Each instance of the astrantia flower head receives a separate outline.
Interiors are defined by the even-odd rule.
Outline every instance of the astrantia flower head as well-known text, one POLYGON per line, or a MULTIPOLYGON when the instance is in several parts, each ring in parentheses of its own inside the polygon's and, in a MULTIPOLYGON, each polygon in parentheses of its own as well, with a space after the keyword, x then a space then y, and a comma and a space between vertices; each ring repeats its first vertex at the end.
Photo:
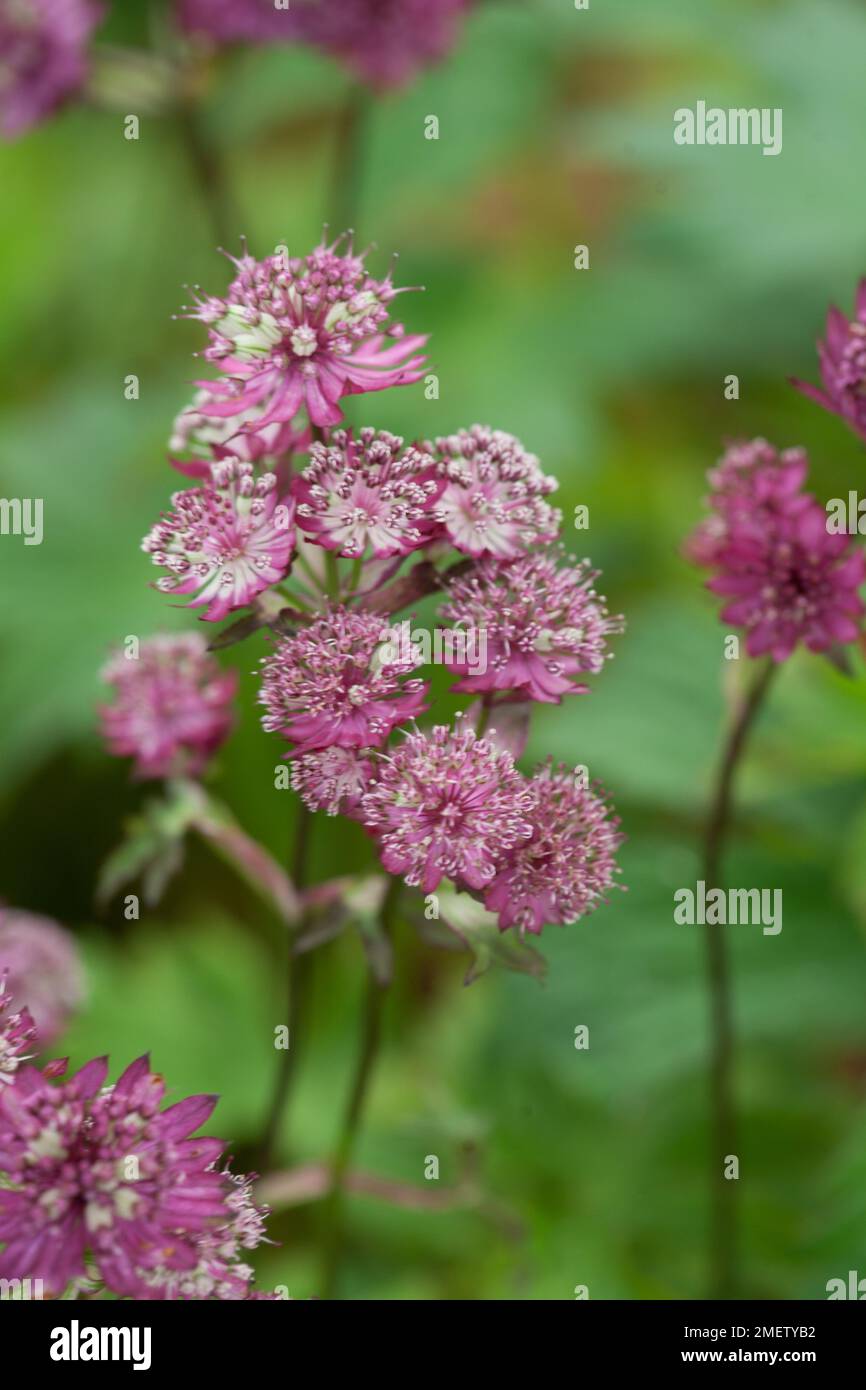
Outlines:
POLYGON ((747 653, 754 657, 770 654, 777 663, 788 658, 800 642, 815 653, 857 638, 864 606, 857 593, 866 573, 863 551, 852 546, 848 535, 827 533, 827 513, 811 494, 801 490, 809 463, 803 450, 778 452, 761 439, 729 448, 718 467, 708 475, 714 491, 710 501, 713 516, 699 527, 686 547, 690 558, 716 571, 706 587, 730 600, 722 610, 721 620, 747 629, 747 653))
POLYGON ((315 442, 310 449, 310 463, 292 483, 298 503, 297 518, 299 526, 321 545, 346 557, 360 557, 369 552, 376 559, 406 554, 427 540, 435 525, 429 509, 442 488, 432 456, 413 446, 404 449, 402 438, 365 427, 356 442, 350 431, 334 430, 327 445, 315 442))
POLYGON ((240 1301, 272 1298, 276 1296, 253 1290, 254 1271, 243 1257, 244 1250, 252 1250, 265 1241, 265 1219, 268 1213, 267 1208, 256 1206, 252 1196, 252 1177, 234 1174, 227 1167, 222 1170, 225 1210, 219 1224, 196 1237, 197 1265, 190 1269, 178 1269, 165 1266, 144 1271, 143 1278, 150 1291, 148 1298, 175 1301, 208 1300, 240 1301))
POLYGON ((598 788, 590 788, 580 782, 567 768, 547 766, 529 782, 531 805, 527 814, 533 830, 530 838, 516 846, 496 876, 485 897, 486 908, 499 914, 500 929, 516 926, 522 932, 539 933, 544 925, 573 923, 605 901, 620 871, 614 857, 623 839, 618 821, 598 788))
POLYGON ((65 1026, 70 1016, 81 1005, 83 994, 83 972, 74 939, 71 934, 51 919, 15 909, 0 907, 0 977, 6 974, 8 990, 20 1004, 26 1005, 36 1025, 40 1047, 45 1048, 65 1026))
POLYGON ((297 744, 296 754, 334 746, 363 749, 382 745, 396 725, 406 722, 425 709, 426 682, 418 679, 401 680, 421 663, 411 651, 404 661, 382 663, 379 650, 386 637, 383 618, 337 606, 295 635, 279 640, 272 654, 264 659, 260 703, 264 705, 263 727, 297 744))
POLYGON ((804 449, 794 447, 780 452, 761 437, 747 442, 736 442, 729 446, 719 462, 707 475, 712 491, 707 500, 712 514, 699 524, 686 543, 685 554, 692 562, 703 566, 712 565, 723 548, 734 527, 762 528, 781 515, 792 517, 812 504, 810 496, 800 491, 808 470, 808 460, 804 449))
POLYGON ((516 557, 540 542, 555 539, 562 515, 544 499, 559 487, 556 479, 543 473, 537 458, 527 452, 515 437, 477 424, 470 429, 436 441, 428 447, 437 458, 444 489, 432 512, 458 550, 473 556, 492 555, 504 560, 516 557))
POLYGON ((196 594, 188 606, 204 609, 203 618, 211 622, 223 619, 229 612, 249 604, 256 595, 286 577, 294 549, 294 501, 288 497, 279 501, 276 476, 268 472, 257 477, 251 464, 228 457, 211 465, 211 480, 203 486, 177 492, 172 498, 173 511, 164 514, 141 544, 156 565, 170 570, 170 577, 161 578, 155 587, 172 595, 196 594))
POLYGON ((352 818, 357 815, 362 796, 374 772, 370 750, 334 746, 304 754, 292 761, 291 785, 311 811, 325 811, 330 817, 339 814, 352 818))
POLYGON ((862 279, 857 288, 854 317, 850 322, 838 308, 832 305, 827 314, 825 339, 817 342, 823 390, 796 378, 791 381, 797 390, 829 411, 842 417, 860 437, 866 439, 866 279, 862 279))
POLYGON ((446 584, 448 600, 441 614, 456 626, 484 633, 486 641, 486 670, 476 674, 474 666, 449 659, 448 665, 463 677, 453 689, 470 693, 511 691, 523 698, 557 704, 565 693, 586 693, 588 686, 571 681, 574 674, 599 672, 611 654, 607 650, 608 635, 623 631, 622 617, 609 617, 604 601, 592 586, 599 573, 591 569, 588 561, 557 565, 554 555, 539 553, 505 563, 492 559, 480 560, 470 573, 458 576, 446 584))
POLYGON ((90 0, 0 0, 0 132, 8 139, 14 138, 46 117, 81 87, 87 72, 86 49, 92 32, 103 16, 103 6, 90 0))
MULTIPOLYGON (((329 246, 322 244, 304 258, 290 258, 281 252, 258 261, 247 253, 232 261, 238 271, 224 298, 199 297, 188 315, 208 325, 210 342, 203 355, 230 380, 230 393, 200 406, 202 415, 229 419, 250 410, 260 410, 257 429, 292 420, 304 406, 313 425, 332 426, 343 417, 338 402, 347 394, 374 391, 420 379, 424 359, 416 354, 427 338, 405 336, 401 325, 391 320, 390 307, 397 293, 390 276, 378 281, 366 271, 364 259, 339 239, 329 246)), ((212 382, 197 383, 214 397, 217 392, 212 382)))
POLYGON ((456 881, 459 886, 478 890, 488 886, 505 856, 532 832, 527 815, 532 800, 511 755, 487 740, 477 738, 472 729, 436 726, 429 732, 411 732, 396 749, 380 757, 374 781, 362 800, 361 820, 376 835, 384 868, 427 893, 434 891, 444 876, 456 881))
POLYGON ((813 652, 823 652, 837 643, 855 642, 859 634, 864 605, 857 592, 866 577, 866 559, 862 550, 852 546, 849 535, 828 533, 826 511, 814 499, 809 507, 792 516, 781 516, 761 533, 741 525, 735 528, 713 562, 717 572, 706 587, 730 600, 721 611, 722 621, 746 628, 748 655, 755 657, 768 654, 778 663, 787 659, 800 642, 813 652))
POLYGON ((261 429, 259 422, 263 413, 261 409, 244 410, 238 416, 221 419, 210 417, 202 411, 207 405, 223 403, 238 392, 231 389, 220 390, 221 383, 213 382, 213 391, 198 390, 193 400, 175 419, 169 447, 174 455, 182 454, 189 457, 172 459, 174 466, 187 475, 209 480, 213 461, 232 456, 270 470, 289 454, 307 447, 309 432, 296 429, 292 422, 275 422, 261 429))
POLYGON ((181 15, 187 28, 226 42, 241 41, 262 42, 298 39, 311 43, 342 59, 357 76, 380 88, 403 84, 422 68, 446 55, 454 44, 459 19, 469 6, 469 0, 292 0, 288 8, 276 11, 273 0, 181 0, 181 15))
POLYGON ((233 723, 231 707, 237 684, 237 673, 221 670, 199 633, 184 635, 161 635, 141 642, 137 657, 118 650, 102 671, 102 679, 115 688, 115 702, 100 709, 103 734, 113 755, 135 758, 135 775, 141 779, 183 775, 198 776, 228 734, 233 723))
MULTIPOLYGON (((86 1256, 110 1291, 134 1299, 198 1296, 173 1290, 187 1278, 200 1277, 215 1257, 228 1265, 213 1272, 213 1297, 243 1297, 249 1280, 230 1265, 238 1248, 236 1225, 239 1214, 236 1185, 216 1166, 225 1142, 192 1135, 210 1117, 217 1097, 196 1095, 162 1110, 166 1082, 151 1071, 147 1056, 131 1064, 114 1086, 105 1086, 107 1059, 96 1059, 59 1085, 32 1067, 20 1068, 12 1085, 0 1089, 0 1167, 12 1187, 0 1189, 0 1278, 42 1278, 46 1293, 57 1297, 72 1280, 84 1277, 86 1256)), ((257 1228, 247 1209, 243 1224, 252 1236, 257 1228)))
POLYGON ((12 1083, 15 1075, 25 1059, 25 1055, 36 1036, 36 1028, 32 1017, 27 1009, 18 1005, 9 989, 7 973, 0 967, 0 1093, 4 1086, 12 1083))

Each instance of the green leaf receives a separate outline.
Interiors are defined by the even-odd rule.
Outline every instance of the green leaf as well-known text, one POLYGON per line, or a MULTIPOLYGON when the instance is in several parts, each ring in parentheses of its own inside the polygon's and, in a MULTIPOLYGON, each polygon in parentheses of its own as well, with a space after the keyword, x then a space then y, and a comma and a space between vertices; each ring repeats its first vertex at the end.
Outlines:
POLYGON ((501 932, 495 916, 469 895, 447 886, 438 889, 439 907, 441 920, 463 943, 474 959, 464 979, 466 985, 471 984, 495 966, 529 975, 542 982, 547 969, 547 963, 541 953, 516 932, 501 932))

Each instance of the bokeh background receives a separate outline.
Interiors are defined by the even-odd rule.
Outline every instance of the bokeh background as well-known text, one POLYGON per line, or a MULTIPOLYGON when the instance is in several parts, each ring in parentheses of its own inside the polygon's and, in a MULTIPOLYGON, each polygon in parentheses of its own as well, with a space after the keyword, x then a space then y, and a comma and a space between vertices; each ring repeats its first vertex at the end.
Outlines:
MULTIPOLYGON (((785 384, 789 374, 815 378, 814 344, 830 297, 848 308, 866 260, 866 185, 860 176, 866 8, 859 0, 622 0, 578 13, 569 0, 489 0, 476 8, 451 59, 371 111, 356 172, 358 237, 378 243, 374 266, 400 250, 399 280, 427 287, 400 304, 410 331, 429 331, 440 399, 410 387, 350 403, 353 421, 423 437, 483 420, 516 433, 560 479, 564 515, 586 503, 591 525, 565 541, 604 570, 603 592, 629 625, 595 690, 536 717, 529 754, 584 764, 610 788, 629 838, 621 857, 629 891, 579 925, 544 932, 547 982, 499 971, 463 988, 467 957, 435 950, 403 923, 384 1054, 357 1159, 367 1172, 439 1192, 436 1211, 362 1198, 350 1201, 345 1294, 364 1299, 567 1299, 584 1283, 594 1299, 700 1298, 706 1287, 707 1014, 700 929, 673 925, 672 893, 697 879, 699 831, 725 717, 725 675, 716 605, 677 550, 700 511, 704 475, 727 438, 757 435, 810 449, 813 488, 823 500, 862 486, 863 445, 785 384), (784 109, 784 152, 675 147, 672 111, 698 101, 784 109), (423 1182, 425 1156, 440 1157, 440 1184, 423 1182), (590 245, 590 269, 572 268, 576 244, 590 245), (740 376, 740 400, 724 400, 727 374, 740 376), (590 1050, 574 1050, 577 1025, 589 1025, 590 1050), (439 116, 440 140, 423 139, 427 115, 439 116)), ((118 899, 101 915, 93 906, 98 867, 147 793, 102 751, 93 725, 100 667, 112 643, 193 621, 155 593, 139 541, 178 482, 164 461, 169 423, 189 397, 199 326, 172 319, 189 281, 220 291, 228 272, 175 119, 143 113, 139 141, 124 140, 122 113, 74 108, 0 153, 0 495, 45 498, 45 543, 0 538, 0 893, 10 904, 52 915, 75 930, 88 967, 89 1001, 61 1045, 76 1063, 109 1050, 117 1068, 147 1048, 176 1093, 220 1091, 215 1131, 243 1154, 261 1127, 274 1072, 273 1027, 283 1019, 281 932, 260 903, 202 848, 195 848, 159 908, 127 923, 118 899), (123 398, 128 373, 140 376, 140 400, 123 398)), ((853 680, 806 655, 786 667, 750 748, 729 864, 731 883, 784 889, 783 933, 732 927, 740 1119, 741 1291, 760 1298, 824 1297, 827 1279, 866 1268, 866 680, 858 657, 853 680)), ((255 253, 312 247, 331 214, 335 133, 350 84, 334 62, 298 47, 227 53, 203 89, 201 123, 224 163, 238 224, 255 253)), ((349 932, 317 953, 313 1005, 281 1164, 327 1156, 351 1067, 365 965, 359 938, 349 932)), ((297 807, 272 775, 281 749, 257 726, 254 670, 265 643, 257 638, 224 654, 243 674, 241 727, 222 755, 214 786, 250 832, 286 861, 297 807)), ((279 1204, 257 1262, 262 1283, 315 1295, 317 1209, 279 1204)), ((364 866, 368 849, 357 827, 318 816, 309 856, 312 878, 364 866)), ((126 46, 149 43, 147 6, 122 0, 101 35, 126 46)))

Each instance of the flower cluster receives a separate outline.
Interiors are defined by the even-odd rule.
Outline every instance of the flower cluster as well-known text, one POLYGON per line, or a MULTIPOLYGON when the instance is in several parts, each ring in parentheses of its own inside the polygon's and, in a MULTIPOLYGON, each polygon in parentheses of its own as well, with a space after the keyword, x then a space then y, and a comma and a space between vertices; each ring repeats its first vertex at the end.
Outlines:
POLYGON ((444 486, 433 512, 456 549, 476 558, 488 554, 503 559, 514 559, 538 543, 553 540, 559 532, 561 514, 544 500, 559 487, 555 478, 543 474, 538 459, 524 449, 519 440, 504 432, 477 425, 449 437, 437 439, 432 447, 444 486))
POLYGON ((487 633, 487 670, 476 675, 467 661, 449 660, 452 669, 462 675, 454 690, 474 694, 508 692, 515 698, 558 704, 566 692, 586 693, 588 686, 571 681, 574 674, 598 673, 611 655, 606 648, 608 635, 623 631, 622 617, 609 617, 603 601, 592 586, 597 574, 586 561, 558 565, 555 555, 541 551, 504 564, 486 558, 467 574, 461 574, 446 582, 447 601, 441 614, 456 626, 487 633))
POLYGON ((722 620, 745 629, 749 656, 769 655, 781 663, 801 644, 816 653, 857 639, 864 607, 858 591, 866 578, 864 555, 845 534, 828 533, 826 510, 802 487, 808 464, 803 450, 777 451, 761 439, 731 447, 709 476, 711 517, 699 526, 686 548, 690 559, 714 571, 706 587, 728 600, 721 612, 722 620))
POLYGON ((203 618, 218 622, 232 610, 248 605, 256 595, 283 579, 290 568, 294 547, 294 503, 288 498, 279 501, 276 475, 268 471, 256 477, 252 465, 231 457, 210 465, 210 479, 202 486, 175 493, 172 499, 173 511, 164 514, 141 544, 156 564, 171 573, 157 582, 159 590, 175 595, 196 594, 188 606, 204 608, 203 618))
POLYGON ((595 909, 615 886, 619 869, 614 858, 623 838, 619 830, 619 819, 613 815, 600 787, 589 788, 565 768, 547 765, 529 782, 530 802, 527 814, 531 830, 529 837, 516 845, 499 868, 485 895, 486 907, 500 914, 500 925, 539 934, 544 924, 563 924, 573 922, 595 909))
POLYGON ((230 731, 233 721, 231 707, 237 684, 235 672, 222 672, 199 634, 155 636, 130 649, 118 650, 103 669, 102 679, 114 688, 114 703, 101 707, 102 732, 112 755, 134 758, 135 775, 141 779, 200 774, 230 731))
POLYGON ((794 378, 791 383, 804 395, 845 420, 854 432, 866 440, 866 277, 859 282, 856 294, 854 318, 850 322, 838 308, 831 306, 827 315, 825 339, 818 342, 819 360, 823 389, 794 378))
POLYGON ((95 0, 0 0, 0 132, 7 139, 15 138, 43 120, 80 89, 87 75, 87 48, 92 32, 101 21, 104 10, 95 0))
POLYGON ((298 754, 329 748, 366 749, 380 746, 397 726, 425 710, 426 683, 418 679, 401 679, 417 665, 410 655, 406 662, 384 664, 376 658, 382 641, 382 621, 374 615, 354 611, 341 606, 332 609, 293 636, 279 641, 273 654, 263 660, 263 675, 259 700, 267 712, 262 719, 263 727, 297 744, 298 754))
POLYGON ((263 1240, 265 1210, 252 1203, 249 1178, 237 1177, 218 1165, 225 1141, 194 1135, 214 1111, 216 1096, 197 1095, 162 1109, 166 1082, 152 1071, 146 1055, 129 1065, 114 1085, 106 1085, 107 1058, 96 1058, 67 1080, 62 1062, 42 1070, 16 1064, 27 1039, 27 1015, 13 1018, 12 1033, 3 1021, 3 998, 0 994, 0 1079, 10 1082, 0 1089, 0 1277, 42 1279, 45 1294, 56 1298, 77 1281, 95 1277, 115 1295, 138 1300, 189 1299, 239 1300, 253 1297, 252 1272, 241 1254, 263 1240), (8 1057, 11 1049, 15 1070, 10 1080, 8 1057))
MULTIPOLYGON (((204 357, 219 370, 176 421, 170 448, 196 485, 177 493, 142 545, 165 574, 156 585, 212 622, 252 609, 229 629, 226 640, 240 640, 261 625, 272 629, 267 654, 260 660, 262 725, 287 742, 291 785, 310 810, 353 817, 369 833, 386 870, 431 893, 443 878, 491 906, 501 927, 536 932, 542 923, 575 920, 597 904, 614 881, 619 834, 602 795, 544 771, 528 779, 519 768, 529 707, 584 692, 610 659, 609 639, 624 627, 594 587, 599 574, 586 559, 573 561, 558 543, 562 515, 549 500, 559 484, 515 435, 480 423, 431 440, 411 441, 372 427, 353 429, 341 423, 343 397, 413 382, 421 376, 423 336, 408 337, 391 319, 392 279, 375 280, 350 244, 341 238, 296 258, 280 250, 258 261, 244 247, 225 297, 198 296, 190 314, 209 330, 204 357), (438 592, 444 597, 444 662, 456 679, 453 690, 474 701, 455 723, 425 730, 414 723, 429 708, 430 684, 419 672, 431 656, 424 641, 393 639, 407 624, 396 617, 413 603, 438 592), (479 637, 478 660, 470 660, 463 638, 470 632, 479 637)), ((118 655, 107 670, 118 697, 102 716, 111 751, 135 757, 139 776, 198 775, 228 729, 233 677, 220 674, 202 641, 162 638, 144 646, 136 663, 118 655)))
POLYGON ((69 932, 52 920, 31 913, 0 906, 0 980, 5 976, 8 992, 27 1009, 35 1024, 40 1047, 44 1048, 52 1043, 82 1002, 84 991, 83 972, 74 940, 69 932))
POLYGON ((402 438, 365 428, 356 442, 350 431, 334 430, 327 444, 312 444, 309 463, 294 483, 299 526, 317 543, 346 557, 362 557, 368 553, 380 558, 407 554, 429 540, 436 525, 431 506, 442 490, 433 456, 412 445, 404 451, 402 438))
POLYGON ((7 975, 4 971, 0 976, 0 1087, 11 1084, 19 1068, 25 1059, 24 1051, 36 1039, 36 1027, 28 1008, 16 1006, 8 987, 7 975))
POLYGON ((459 19, 469 6, 470 0, 292 0, 289 6, 277 9, 272 0, 179 0, 183 25, 193 34, 202 34, 222 43, 288 41, 307 42, 342 60, 355 75, 379 89, 402 85, 424 67, 444 57, 455 43, 459 19))
POLYGON ((417 353, 427 340, 422 336, 406 336, 402 324, 391 319, 390 306, 401 291, 393 286, 390 274, 377 281, 365 268, 365 254, 355 254, 350 239, 342 238, 329 245, 322 243, 306 256, 295 259, 282 251, 258 261, 247 252, 232 260, 237 273, 224 297, 204 296, 197 292, 194 306, 184 311, 208 327, 209 344, 202 355, 223 374, 216 382, 198 383, 212 397, 196 407, 205 418, 229 419, 254 410, 255 418, 239 426, 245 433, 277 423, 290 423, 304 410, 315 427, 334 426, 343 418, 339 403, 344 396, 416 381, 421 377, 424 358, 417 353))

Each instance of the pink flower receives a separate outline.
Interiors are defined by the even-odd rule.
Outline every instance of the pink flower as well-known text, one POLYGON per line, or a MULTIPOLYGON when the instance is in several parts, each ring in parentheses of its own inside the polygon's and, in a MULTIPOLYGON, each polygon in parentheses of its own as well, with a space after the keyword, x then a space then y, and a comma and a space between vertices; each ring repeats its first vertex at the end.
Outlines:
POLYGON ((214 1111, 216 1096, 196 1095, 162 1110, 166 1082, 150 1070, 148 1057, 141 1057, 126 1069, 114 1086, 106 1086, 107 1058, 95 1059, 58 1086, 33 1067, 22 1068, 0 1095, 0 1166, 12 1187, 0 1189, 0 1277, 42 1279, 46 1293, 57 1298, 71 1281, 85 1277, 87 1258, 109 1290, 120 1296, 144 1300, 180 1297, 245 1297, 250 1274, 235 1262, 244 1229, 251 1245, 261 1239, 260 1213, 252 1214, 245 1190, 239 1201, 237 1181, 216 1167, 225 1142, 193 1135, 214 1111), (210 1280, 210 1292, 184 1287, 201 1278, 210 1280))
POLYGON ((779 451, 760 437, 748 442, 736 442, 729 446, 717 466, 709 471, 707 477, 712 489, 708 504, 712 510, 711 516, 701 522, 687 541, 684 548, 687 559, 700 566, 711 566, 724 548, 733 527, 768 523, 780 515, 794 516, 812 503, 810 496, 800 491, 808 470, 808 460, 804 449, 796 448, 779 451))
POLYGON ((456 41, 458 22, 469 6, 469 0, 293 0, 287 9, 275 10, 274 0, 181 0, 181 18, 189 31, 205 33, 222 42, 243 41, 262 42, 298 39, 315 45, 343 60, 358 77, 382 88, 404 84, 422 68, 444 57, 456 41))
POLYGON ((857 592, 866 574, 863 551, 852 547, 848 535, 827 533, 827 514, 811 494, 801 490, 809 462, 800 449, 779 453, 762 439, 731 447, 708 478, 714 490, 710 500, 711 518, 697 529, 686 548, 690 558, 716 571, 706 587, 730 600, 721 611, 722 621, 746 628, 746 650, 751 657, 770 654, 777 663, 787 659, 799 642, 815 653, 858 638, 864 606, 857 592))
POLYGON ((357 817, 362 796, 374 771, 370 756, 372 750, 333 746, 299 756, 292 761, 291 778, 292 788, 299 793, 306 806, 313 811, 325 811, 330 817, 339 814, 352 818, 357 817))
POLYGON ((436 455, 445 487, 432 512, 458 550, 473 556, 493 555, 501 559, 515 558, 536 544, 555 538, 562 515, 543 500, 559 486, 555 479, 542 473, 537 457, 526 452, 518 440, 507 433, 478 425, 426 446, 436 455))
POLYGON ((722 621, 746 628, 748 655, 755 657, 769 653, 777 663, 786 660, 801 641, 812 652, 823 652, 835 644, 856 641, 864 606, 857 592, 866 577, 866 561, 862 550, 852 547, 848 535, 827 533, 825 510, 814 500, 809 508, 791 517, 783 516, 766 527, 737 526, 714 561, 718 572, 706 587, 730 600, 721 611, 722 621))
POLYGON ((21 1003, 27 1005, 35 1023, 41 1048, 47 1047, 65 1027, 70 1017, 80 1006, 84 992, 82 968, 74 939, 70 933, 49 918, 0 906, 0 978, 5 972, 9 991, 21 1003))
POLYGON ((827 314, 825 339, 817 342, 823 390, 797 379, 790 379, 797 390, 829 411, 842 417, 855 433, 866 440, 866 277, 859 282, 856 295, 855 316, 850 322, 836 306, 831 306, 827 314))
POLYGON ((8 986, 8 979, 5 971, 0 965, 0 1095, 5 1085, 11 1085, 19 1068, 25 1060, 25 1049, 36 1039, 36 1029, 32 1016, 26 1008, 17 1006, 13 1001, 13 996, 8 986))
POLYGON ((424 543, 435 526, 429 508, 441 489, 432 457, 412 445, 404 450, 402 438, 365 427, 356 442, 350 431, 334 430, 327 445, 315 442, 310 449, 310 463, 292 485, 298 504, 297 517, 299 526, 319 544, 344 556, 361 557, 369 550, 376 559, 406 554, 424 543))
POLYGON ((263 410, 250 409, 230 418, 210 418, 204 411, 208 405, 222 404, 238 391, 220 389, 222 384, 214 381, 212 392, 199 390, 191 403, 175 419, 169 447, 174 454, 191 454, 187 459, 172 458, 172 462, 178 470, 190 476, 210 480, 212 461, 228 457, 235 457, 273 471, 282 460, 296 451, 306 450, 309 443, 309 431, 297 431, 292 422, 275 422, 263 428, 258 427, 263 410))
POLYGON ((511 755, 467 729, 436 726, 429 732, 410 732, 400 746, 379 760, 377 773, 362 801, 362 821, 378 838, 382 863, 390 873, 403 876, 410 886, 420 886, 425 894, 434 891, 444 876, 457 881, 460 886, 478 890, 489 886, 503 858, 532 832, 527 813, 532 800, 511 755))
POLYGON ((623 631, 622 617, 611 618, 592 585, 599 573, 588 568, 588 561, 558 567, 553 556, 541 553, 521 557, 507 564, 491 559, 482 560, 467 574, 458 576, 447 583, 448 602, 441 615, 460 628, 483 634, 486 644, 486 670, 476 672, 474 666, 459 660, 449 660, 449 666, 463 677, 453 689, 474 694, 496 691, 512 691, 520 698, 558 704, 565 693, 586 693, 588 686, 571 682, 573 674, 599 672, 612 654, 607 652, 607 636, 623 631))
POLYGON ((7 140, 16 137, 48 116, 82 86, 87 74, 86 50, 92 32, 103 17, 103 6, 87 0, 0 0, 0 131, 7 140))
POLYGON ((254 1271, 242 1254, 266 1241, 265 1228, 266 1208, 256 1206, 252 1195, 253 1177, 234 1174, 226 1166, 221 1172, 224 1188, 224 1211, 214 1229, 205 1231, 196 1237, 195 1245, 198 1258, 194 1268, 182 1269, 167 1265, 142 1271, 142 1278, 149 1291, 147 1297, 151 1299, 183 1301, 200 1300, 240 1301, 274 1299, 277 1295, 253 1290, 254 1271))
POLYGON ((289 258, 281 253, 258 261, 247 253, 233 262, 238 272, 225 298, 199 297, 189 315, 208 325, 210 342, 203 355, 229 379, 220 386, 208 381, 197 383, 212 396, 224 396, 198 408, 208 418, 232 418, 251 410, 259 411, 257 430, 278 422, 291 422, 304 406, 314 426, 332 426, 343 417, 338 402, 347 394, 375 391, 420 380, 424 358, 413 354, 426 342, 426 337, 405 337, 402 325, 392 322, 388 308, 397 294, 389 276, 378 282, 366 272, 363 255, 339 251, 340 239, 330 246, 320 245, 304 258, 289 258))
POLYGON ((102 678, 115 689, 115 701, 100 710, 103 735, 113 756, 135 758, 135 776, 141 778, 200 775, 233 726, 231 704, 236 691, 237 673, 221 670, 199 633, 184 635, 161 635, 143 641, 136 657, 120 649, 103 669, 102 678))
POLYGON ((233 610, 246 606, 263 590, 281 581, 289 570, 294 549, 294 503, 289 497, 278 503, 277 481, 273 472, 255 476, 252 465, 231 457, 212 464, 210 483, 172 495, 173 512, 163 514, 142 543, 142 549, 151 554, 154 564, 169 570, 171 576, 160 579, 155 587, 170 595, 196 594, 189 607, 204 607, 203 619, 218 622, 233 610))
POLYGON ((532 827, 531 837, 515 847, 489 887, 484 900, 488 910, 498 913, 502 931, 513 926, 537 935, 545 924, 571 924, 595 909, 607 896, 619 871, 614 856, 624 837, 619 832, 619 823, 599 791, 580 784, 566 768, 547 766, 530 781, 531 806, 526 815, 532 827))
POLYGON ((386 639, 383 617, 336 607, 291 637, 282 639, 263 663, 263 675, 259 701, 267 710, 261 721, 264 728, 298 744, 297 754, 333 746, 362 749, 377 747, 386 740, 395 726, 410 719, 425 709, 426 682, 416 679, 401 682, 401 677, 421 664, 412 652, 406 661, 384 664, 379 658, 379 648, 386 639))

